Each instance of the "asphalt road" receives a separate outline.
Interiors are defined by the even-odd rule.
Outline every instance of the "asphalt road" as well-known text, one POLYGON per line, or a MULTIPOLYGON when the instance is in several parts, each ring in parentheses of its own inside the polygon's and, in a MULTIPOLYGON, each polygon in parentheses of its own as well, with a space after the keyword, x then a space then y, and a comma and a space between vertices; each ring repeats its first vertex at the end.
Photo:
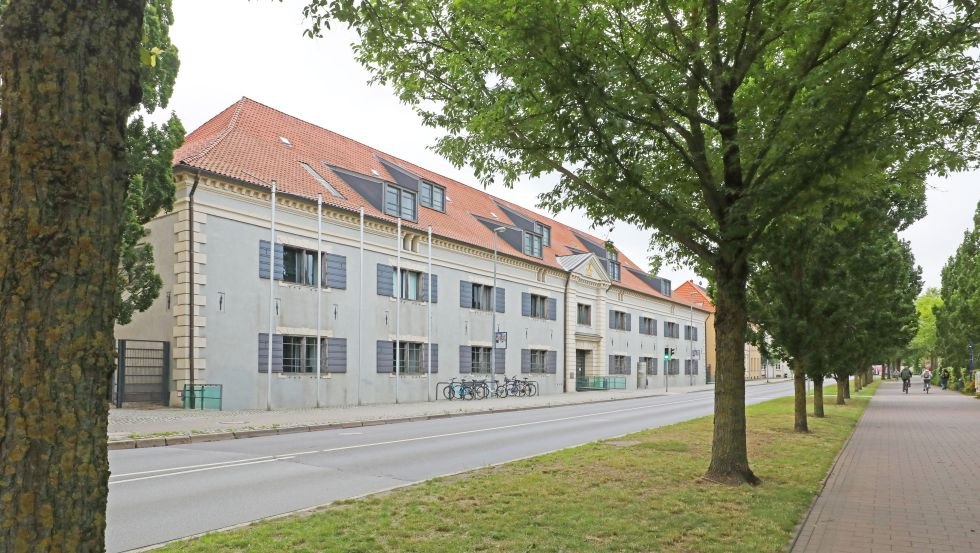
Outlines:
MULTIPOLYGON (((107 550, 113 552, 129 550, 348 498, 395 488, 440 476, 497 464, 712 414, 713 392, 707 391, 687 394, 412 422, 177 446, 109 451, 110 476, 107 521, 107 550)), ((756 403, 792 393, 792 382, 746 387, 746 404, 756 403)))

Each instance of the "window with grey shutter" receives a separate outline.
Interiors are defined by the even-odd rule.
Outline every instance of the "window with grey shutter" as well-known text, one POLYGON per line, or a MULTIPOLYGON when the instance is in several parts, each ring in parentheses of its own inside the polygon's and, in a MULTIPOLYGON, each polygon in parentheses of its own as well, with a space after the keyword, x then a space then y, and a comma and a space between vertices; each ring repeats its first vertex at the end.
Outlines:
POLYGON ((631 328, 631 314, 627 313, 625 315, 625 330, 630 332, 631 328))
POLYGON ((393 278, 394 269, 392 266, 378 263, 377 266, 377 294, 380 295, 394 297, 394 276, 393 278))
POLYGON ((472 372, 472 352, 470 346, 462 345, 459 348, 459 374, 468 374, 472 372))
MULTIPOLYGON (((259 247, 259 278, 269 278, 269 270, 270 242, 265 240, 260 240, 259 247)), ((284 252, 283 245, 277 243, 274 250, 275 280, 281 280, 284 273, 284 252)))
POLYGON ((632 365, 631 356, 626 356, 623 365, 623 374, 630 375, 632 372, 632 365))
POLYGON ((617 374, 616 357, 615 355, 608 355, 608 367, 607 371, 609 375, 617 374))
POLYGON ((473 308, 473 303, 472 295, 473 291, 473 286, 472 282, 460 280, 460 307, 467 308, 473 308))
MULTIPOLYGON (((273 373, 281 373, 283 369, 283 336, 276 333, 273 337, 272 360, 272 369, 273 373)), ((268 356, 269 352, 268 343, 268 333, 258 333, 258 371, 261 373, 266 373, 268 368, 268 356)))
POLYGON ((420 285, 422 293, 421 295, 422 301, 428 301, 432 303, 438 303, 438 276, 434 274, 422 273, 421 276, 421 281, 420 285), (429 278, 431 275, 431 285, 432 289, 430 294, 429 285, 429 278))
POLYGON ((505 289, 498 286, 495 293, 496 294, 495 303, 496 312, 501 313, 505 313, 505 289))
POLYGON ((331 373, 347 373, 347 338, 326 338, 327 357, 326 362, 326 372, 331 373))
POLYGON ((346 289, 347 273, 347 260, 346 256, 327 253, 325 256, 324 271, 325 269, 324 281, 326 287, 338 289, 346 289))
POLYGON ((531 373, 531 349, 521 349, 521 373, 531 373))
POLYGON ((392 373, 394 364, 394 343, 391 341, 383 341, 379 340, 376 347, 377 349, 377 373, 392 373))
POLYGON ((494 368, 495 374, 505 374, 506 354, 506 349, 500 348, 496 348, 495 353, 494 368))
POLYGON ((438 371, 438 350, 438 344, 432 343, 427 345, 423 344, 422 347, 422 356, 421 371, 427 373, 429 369, 429 359, 431 356, 431 372, 435 375, 438 371), (429 352, 431 346, 431 355, 429 352))
POLYGON ((547 301, 546 311, 547 319, 553 321, 557 319, 557 298, 548 298, 547 301))
POLYGON ((528 317, 531 316, 531 312, 532 308, 531 305, 531 294, 522 291, 521 298, 521 302, 522 316, 528 317))
POLYGON ((547 351, 545 355, 545 373, 550 374, 557 374, 557 351, 547 351))

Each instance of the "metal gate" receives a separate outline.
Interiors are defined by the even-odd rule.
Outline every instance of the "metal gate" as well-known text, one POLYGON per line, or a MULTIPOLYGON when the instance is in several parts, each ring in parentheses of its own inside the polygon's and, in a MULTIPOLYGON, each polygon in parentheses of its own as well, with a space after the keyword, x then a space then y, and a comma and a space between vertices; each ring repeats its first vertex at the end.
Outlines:
POLYGON ((125 403, 169 405, 170 395, 170 343, 166 341, 132 340, 117 340, 117 368, 113 384, 111 401, 119 408, 125 403))

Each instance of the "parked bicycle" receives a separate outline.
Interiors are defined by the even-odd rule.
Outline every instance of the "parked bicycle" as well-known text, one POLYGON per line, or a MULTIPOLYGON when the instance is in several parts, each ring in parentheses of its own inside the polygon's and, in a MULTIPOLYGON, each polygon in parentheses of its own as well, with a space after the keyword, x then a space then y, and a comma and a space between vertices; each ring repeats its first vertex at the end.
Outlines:
POLYGON ((503 386, 497 388, 497 397, 503 398, 510 396, 526 397, 538 395, 538 387, 536 382, 525 377, 524 379, 516 378, 511 379, 505 377, 503 386))

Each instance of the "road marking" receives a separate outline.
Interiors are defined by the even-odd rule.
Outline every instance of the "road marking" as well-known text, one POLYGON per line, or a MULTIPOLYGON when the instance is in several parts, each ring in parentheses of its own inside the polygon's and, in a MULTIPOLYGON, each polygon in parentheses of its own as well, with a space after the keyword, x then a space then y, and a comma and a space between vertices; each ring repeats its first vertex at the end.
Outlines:
POLYGON ((340 436, 347 436, 362 435, 365 433, 363 432, 341 432, 337 434, 340 436))
POLYGON ((329 453, 443 438, 552 423, 650 409, 675 405, 701 402, 701 399, 667 402, 585 414, 485 428, 370 443, 299 452, 286 453, 281 455, 256 457, 237 460, 159 469, 114 475, 110 479, 109 485, 180 475, 225 468, 232 468, 295 458, 296 456, 320 453, 329 453), (122 479, 111 481, 113 477, 122 479))

